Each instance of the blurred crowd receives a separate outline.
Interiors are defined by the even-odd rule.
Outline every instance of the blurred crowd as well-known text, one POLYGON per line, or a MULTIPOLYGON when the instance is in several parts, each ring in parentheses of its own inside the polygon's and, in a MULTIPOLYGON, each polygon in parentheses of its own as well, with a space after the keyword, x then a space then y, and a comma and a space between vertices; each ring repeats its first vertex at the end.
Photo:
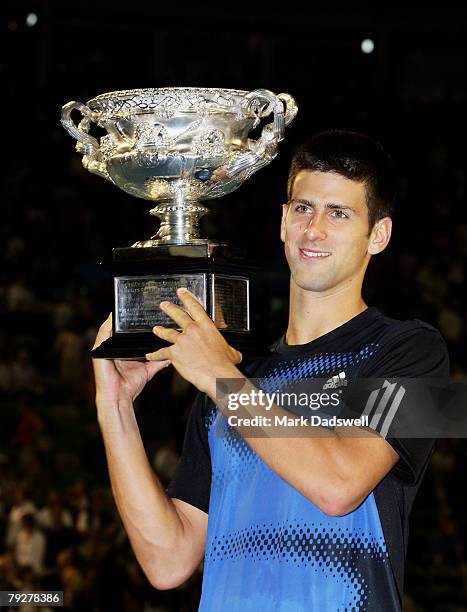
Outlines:
MULTIPOLYGON (((3 544, 0 556, 0 573, 2 590, 29 591, 63 591, 64 610, 83 611, 98 610, 119 611, 134 610, 152 612, 176 609, 193 610, 199 597, 197 576, 171 594, 155 591, 149 584, 131 553, 125 533, 118 519, 108 488, 95 488, 92 492, 84 480, 77 480, 63 490, 49 489, 41 495, 26 484, 18 481, 17 476, 2 478, 0 528, 3 544)), ((37 610, 25 605, 22 610, 37 610)))

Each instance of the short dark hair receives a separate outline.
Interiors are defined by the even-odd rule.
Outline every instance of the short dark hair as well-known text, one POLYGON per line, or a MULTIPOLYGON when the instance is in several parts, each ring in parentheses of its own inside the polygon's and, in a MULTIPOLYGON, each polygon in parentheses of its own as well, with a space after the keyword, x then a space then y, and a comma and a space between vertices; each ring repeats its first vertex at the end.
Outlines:
POLYGON ((341 175, 351 180, 364 183, 365 185, 370 230, 379 219, 392 216, 396 194, 396 176, 394 166, 388 153, 378 142, 367 135, 357 132, 346 130, 331 130, 318 133, 301 145, 294 155, 292 159, 288 180, 288 196, 290 200, 294 181, 298 173, 303 170, 314 172, 329 172, 341 175))

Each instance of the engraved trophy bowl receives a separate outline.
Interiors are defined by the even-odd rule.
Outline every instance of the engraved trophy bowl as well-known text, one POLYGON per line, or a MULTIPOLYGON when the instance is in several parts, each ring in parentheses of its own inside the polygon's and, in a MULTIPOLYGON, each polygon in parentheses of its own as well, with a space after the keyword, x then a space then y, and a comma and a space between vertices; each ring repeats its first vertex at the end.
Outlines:
POLYGON ((135 345, 145 336, 145 353, 148 345, 150 329, 156 324, 173 325, 172 321, 155 307, 156 300, 167 299, 176 301, 175 289, 182 282, 196 293, 219 328, 229 333, 249 333, 249 282, 246 265, 240 267, 238 252, 223 245, 216 245, 201 235, 198 221, 208 210, 201 202, 231 193, 255 172, 270 163, 277 153, 279 143, 284 137, 284 129, 298 113, 294 98, 284 93, 277 95, 265 89, 250 91, 214 88, 179 87, 117 91, 99 95, 84 104, 73 100, 62 107, 61 124, 77 142, 76 150, 83 155, 82 162, 86 169, 104 178, 131 195, 156 202, 150 213, 160 219, 159 231, 149 239, 136 242, 132 247, 113 249, 111 269, 115 279, 114 338, 115 352, 98 356, 141 358, 141 349, 118 350, 116 336, 135 345), (273 119, 263 127, 258 140, 248 138, 250 133, 269 115, 273 119), (93 123, 107 132, 98 139, 89 133, 93 123), (70 116, 73 111, 81 112, 82 118, 77 125, 70 116))

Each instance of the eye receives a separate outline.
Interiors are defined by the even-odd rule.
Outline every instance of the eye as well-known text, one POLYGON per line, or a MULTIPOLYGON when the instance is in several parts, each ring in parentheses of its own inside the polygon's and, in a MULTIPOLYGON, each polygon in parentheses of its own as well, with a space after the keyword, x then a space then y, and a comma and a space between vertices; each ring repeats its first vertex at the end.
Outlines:
POLYGON ((301 213, 306 213, 311 212, 311 209, 308 205, 297 203, 294 208, 294 212, 301 213))
POLYGON ((348 218, 348 216, 343 210, 339 209, 336 209, 332 211, 331 216, 335 217, 333 218, 343 219, 348 218))

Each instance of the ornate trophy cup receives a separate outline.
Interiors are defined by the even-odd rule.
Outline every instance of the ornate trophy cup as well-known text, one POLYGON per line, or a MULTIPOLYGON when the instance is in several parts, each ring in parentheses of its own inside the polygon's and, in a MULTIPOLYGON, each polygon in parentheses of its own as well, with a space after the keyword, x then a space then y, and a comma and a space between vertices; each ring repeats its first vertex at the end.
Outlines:
POLYGON ((104 265, 114 276, 113 336, 92 351, 93 357, 137 359, 165 344, 151 332, 154 325, 175 326, 174 322, 159 309, 159 303, 165 299, 177 303, 176 289, 184 285, 199 298, 216 325, 232 345, 244 352, 254 345, 250 332, 249 299, 249 269, 239 250, 209 240, 201 235, 198 225, 199 220, 208 210, 201 201, 223 196, 235 190, 255 172, 267 164, 276 156, 278 143, 284 138, 284 129, 296 116, 297 108, 292 96, 259 89, 251 92, 209 88, 166 88, 119 91, 99 95, 85 104, 73 101, 63 106, 61 121, 64 128, 77 140, 76 150, 83 155, 82 162, 85 168, 109 181, 131 195, 158 203, 149 213, 160 218, 160 228, 154 236, 128 247, 112 249, 112 260, 104 265), (272 114, 274 121, 264 126, 258 140, 249 139, 248 135, 263 118, 272 114), (99 141, 88 133, 92 122, 108 131, 99 141), (77 126, 70 117, 75 109, 84 116, 77 126))

